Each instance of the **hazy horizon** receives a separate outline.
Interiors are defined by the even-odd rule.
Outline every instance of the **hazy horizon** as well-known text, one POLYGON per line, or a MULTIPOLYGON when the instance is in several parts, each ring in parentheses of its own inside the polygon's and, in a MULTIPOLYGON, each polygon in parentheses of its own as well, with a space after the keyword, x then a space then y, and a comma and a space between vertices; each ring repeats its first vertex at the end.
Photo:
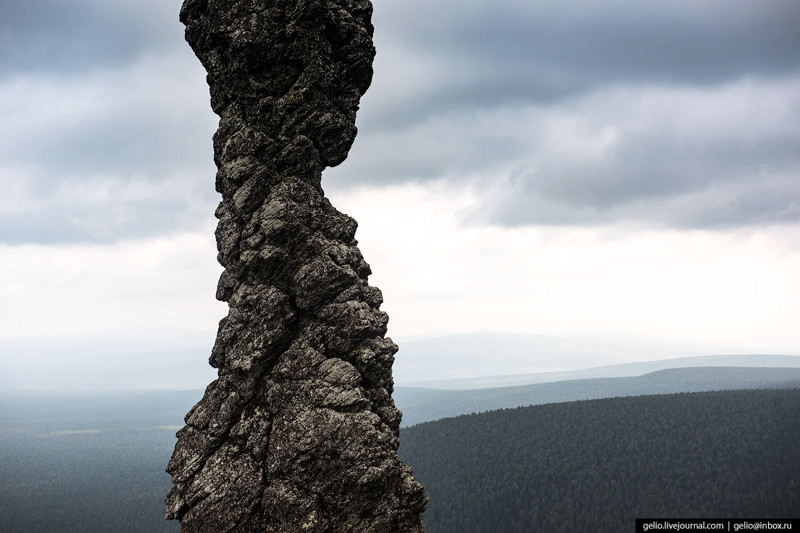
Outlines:
MULTIPOLYGON (((216 377, 216 370, 207 363, 215 332, 169 331, 163 330, 137 336, 130 332, 113 332, 65 337, 5 340, 0 346, 0 388, 6 391, 52 392, 63 391, 81 392, 194 390, 202 389, 216 377)), ((576 371, 609 367, 622 369, 626 364, 678 360, 683 358, 747 354, 776 355, 797 357, 797 364, 788 366, 800 366, 800 352, 780 353, 758 350, 735 352, 705 347, 654 344, 641 340, 583 339, 484 331, 428 337, 422 340, 396 340, 400 347, 393 370, 396 386, 406 386, 427 382, 491 382, 487 379, 505 376, 541 375, 543 379, 573 379, 576 371)), ((777 366, 771 361, 762 366, 777 366)), ((500 379, 494 386, 504 385, 500 379)))

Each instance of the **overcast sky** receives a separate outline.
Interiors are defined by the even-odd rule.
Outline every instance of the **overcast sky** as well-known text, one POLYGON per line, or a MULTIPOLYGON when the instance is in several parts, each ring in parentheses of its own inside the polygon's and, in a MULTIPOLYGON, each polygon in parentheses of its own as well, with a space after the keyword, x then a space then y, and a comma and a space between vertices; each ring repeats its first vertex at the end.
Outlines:
MULTIPOLYGON (((580 337, 632 338, 738 351, 800 352, 800 26, 800 4, 795 0, 563 0, 558 2, 498 0, 380 0, 375 3, 376 74, 358 115, 359 134, 347 162, 324 174, 323 185, 336 207, 358 219, 361 249, 374 272, 371 282, 383 290, 393 338, 463 332, 481 329, 580 337)), ((217 121, 209 106, 203 69, 183 40, 178 0, 4 0, 0 7, 0 339, 90 335, 105 331, 212 331, 227 309, 213 297, 219 271, 213 238, 215 194, 211 140, 217 121)))

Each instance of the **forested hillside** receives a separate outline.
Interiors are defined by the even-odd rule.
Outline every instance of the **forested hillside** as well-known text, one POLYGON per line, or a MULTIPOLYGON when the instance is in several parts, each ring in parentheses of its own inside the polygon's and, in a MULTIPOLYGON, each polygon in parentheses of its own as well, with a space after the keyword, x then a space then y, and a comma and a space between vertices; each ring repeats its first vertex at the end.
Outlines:
MULTIPOLYGON (((800 505, 800 390, 750 391, 636 397, 543 405, 448 419, 401 429, 401 454, 424 484, 431 500, 424 518, 429 533, 631 531, 636 516, 796 516, 800 505)), ((174 434, 185 412, 200 395, 195 392, 93 398, 33 397, 0 398, 0 531, 19 533, 175 532, 179 524, 164 521, 163 499, 171 483, 164 469, 175 442, 174 434)))
POLYGON ((633 530, 636 517, 795 517, 800 509, 800 390, 776 391, 739 391, 632 397, 553 404, 461 416, 402 429, 400 456, 412 466, 431 499, 424 519, 429 533, 484 532, 566 532, 585 531, 614 533, 633 530))

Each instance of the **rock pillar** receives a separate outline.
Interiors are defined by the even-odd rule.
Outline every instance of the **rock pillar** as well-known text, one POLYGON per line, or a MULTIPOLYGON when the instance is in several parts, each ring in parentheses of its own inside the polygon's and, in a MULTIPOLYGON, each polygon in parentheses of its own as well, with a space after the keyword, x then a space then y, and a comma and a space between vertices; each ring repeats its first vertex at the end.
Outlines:
POLYGON ((356 135, 355 117, 359 101, 371 82, 373 57, 371 5, 368 0, 185 0, 180 14, 187 40, 208 72, 212 108, 221 120, 213 140, 217 190, 223 197, 216 211, 218 259, 224 268, 217 289, 217 298, 229 304, 229 313, 220 323, 209 363, 218 369, 218 378, 208 386, 201 401, 187 414, 168 468, 174 485, 166 500, 167 518, 180 519, 183 533, 206 532, 422 532, 421 515, 428 501, 421 486, 397 456, 400 413, 393 404, 391 367, 397 346, 385 336, 388 318, 380 309, 382 293, 366 281, 371 270, 357 247, 355 220, 333 208, 320 187, 323 168, 343 162, 356 135))

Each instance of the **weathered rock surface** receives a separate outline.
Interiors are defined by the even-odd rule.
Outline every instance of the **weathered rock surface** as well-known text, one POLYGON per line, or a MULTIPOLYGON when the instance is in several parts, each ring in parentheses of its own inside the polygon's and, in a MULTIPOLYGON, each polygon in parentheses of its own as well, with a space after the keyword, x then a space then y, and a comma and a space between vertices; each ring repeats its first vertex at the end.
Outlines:
POLYGON ((366 282, 371 270, 356 245, 356 221, 333 208, 321 189, 322 169, 343 162, 356 135, 355 117, 359 101, 371 82, 373 57, 371 7, 369 0, 186 0, 180 14, 187 40, 207 70, 213 109, 221 118, 214 140, 214 157, 218 168, 216 187, 223 197, 216 212, 218 259, 225 269, 218 283, 217 298, 229 303, 229 315, 221 321, 209 363, 220 370, 200 401, 187 415, 168 468, 174 485, 166 499, 167 517, 181 520, 182 532, 386 532, 425 531, 420 518, 427 501, 422 487, 397 456, 400 413, 393 404, 391 367, 397 346, 385 336, 388 318, 380 309, 381 292, 366 282))

